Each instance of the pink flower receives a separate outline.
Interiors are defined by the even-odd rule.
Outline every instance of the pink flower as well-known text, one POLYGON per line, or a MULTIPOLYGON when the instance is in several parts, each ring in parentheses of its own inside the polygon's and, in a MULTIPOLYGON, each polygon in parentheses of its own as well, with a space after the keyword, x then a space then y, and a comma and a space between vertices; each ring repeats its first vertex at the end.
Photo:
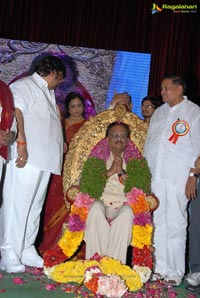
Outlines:
POLYGON ((48 284, 45 286, 48 291, 56 290, 56 284, 48 284))
POLYGON ((13 277, 13 282, 14 284, 23 285, 24 284, 24 280, 23 279, 19 277, 15 277, 14 279, 13 277))
POLYGON ((143 190, 136 188, 132 188, 131 192, 128 192, 126 195, 126 196, 128 200, 128 204, 130 204, 130 205, 138 202, 138 198, 140 195, 144 195, 144 194, 143 190))
POLYGON ((79 286, 72 284, 65 284, 62 286, 62 290, 68 293, 74 292, 77 288, 78 287, 80 286, 78 285, 79 286))
POLYGON ((25 272, 28 273, 36 275, 44 275, 43 270, 43 268, 32 267, 28 267, 27 265, 26 270, 25 272))
POLYGON ((171 290, 171 291, 168 292, 168 298, 175 298, 179 295, 177 293, 171 290))
POLYGON ((33 269, 33 274, 36 275, 43 275, 43 268, 39 268, 35 267, 33 269))
POLYGON ((103 257, 101 256, 96 252, 90 259, 91 260, 95 260, 99 262, 100 262, 103 257))
POLYGON ((81 193, 82 192, 78 193, 75 200, 74 205, 78 207, 83 207, 90 208, 92 204, 93 204, 95 200, 92 198, 87 194, 81 193))
POLYGON ((145 213, 141 213, 135 214, 133 222, 135 226, 136 225, 145 226, 147 224, 151 224, 152 222, 151 217, 151 213, 149 212, 143 212, 145 213))
POLYGON ((0 272, 0 280, 1 278, 2 280, 3 276, 0 272))
POLYGON ((137 293, 133 294, 131 293, 131 295, 129 295, 130 293, 125 294, 127 293, 125 293, 124 298, 127 296, 128 297, 129 297, 133 298, 131 297, 136 298, 144 298, 145 296, 146 295, 140 292, 137 293))
POLYGON ((69 218, 68 224, 69 228, 70 231, 73 232, 77 231, 81 231, 85 230, 85 222, 83 222, 80 218, 80 216, 76 214, 72 214, 69 218))
POLYGON ((97 277, 101 275, 102 275, 102 273, 101 269, 97 266, 91 266, 87 268, 86 269, 84 273, 84 282, 86 282, 90 281, 93 277, 97 277))
POLYGON ((161 288, 150 288, 146 290, 147 297, 161 297, 161 288))
POLYGON ((105 138, 101 140, 93 147, 92 151, 91 149, 90 157, 95 157, 101 159, 105 161, 109 158, 110 153, 109 144, 108 146, 108 142, 105 138))
MULTIPOLYGON (((95 145, 90 154, 90 157, 95 157, 103 160, 106 161, 108 160, 110 153, 110 151, 107 139, 104 138, 95 145)), ((128 140, 128 142, 124 152, 124 159, 126 163, 130 160, 128 159, 137 158, 142 158, 142 157, 138 149, 133 143, 131 140, 128 140)))
POLYGON ((126 164, 130 159, 137 158, 142 158, 142 157, 138 149, 133 143, 131 140, 128 140, 128 142, 124 152, 124 157, 126 164))
POLYGON ((110 298, 114 298, 118 297, 119 298, 123 296, 127 291, 127 288, 124 281, 119 277, 119 276, 110 274, 108 275, 104 275, 99 277, 98 284, 98 289, 97 294, 105 295, 105 296, 110 298))

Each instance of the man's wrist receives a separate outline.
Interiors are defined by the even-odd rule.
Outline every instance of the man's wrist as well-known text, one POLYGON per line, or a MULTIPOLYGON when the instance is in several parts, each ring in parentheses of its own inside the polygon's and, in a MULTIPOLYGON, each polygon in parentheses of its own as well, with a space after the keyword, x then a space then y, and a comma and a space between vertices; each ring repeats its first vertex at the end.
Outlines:
POLYGON ((189 175, 189 177, 193 177, 198 178, 199 175, 198 174, 194 172, 190 172, 189 175))
POLYGON ((126 172, 123 168, 122 170, 119 174, 118 172, 118 177, 120 177, 124 175, 125 173, 126 175, 126 172))
POLYGON ((27 141, 16 141, 17 145, 20 146, 28 144, 25 142, 27 141))

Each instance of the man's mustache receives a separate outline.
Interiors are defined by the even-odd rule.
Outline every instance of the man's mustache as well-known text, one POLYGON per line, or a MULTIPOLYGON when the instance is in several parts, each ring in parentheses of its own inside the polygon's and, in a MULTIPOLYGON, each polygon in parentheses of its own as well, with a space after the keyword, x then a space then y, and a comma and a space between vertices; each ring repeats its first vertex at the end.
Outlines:
POLYGON ((122 144, 124 143, 121 141, 116 141, 115 144, 119 144, 117 143, 122 144))

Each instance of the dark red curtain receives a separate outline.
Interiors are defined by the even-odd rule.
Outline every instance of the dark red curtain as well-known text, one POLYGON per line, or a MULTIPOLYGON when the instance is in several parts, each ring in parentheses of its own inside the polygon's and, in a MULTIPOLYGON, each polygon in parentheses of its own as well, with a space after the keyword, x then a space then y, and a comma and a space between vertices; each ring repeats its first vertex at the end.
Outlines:
POLYGON ((160 84, 161 80, 165 74, 174 73, 185 75, 188 80, 188 94, 190 98, 198 103, 198 99, 200 92, 200 20, 198 12, 194 13, 174 13, 170 10, 165 9, 161 12, 153 15, 151 11, 152 5, 156 2, 161 8, 163 3, 168 4, 178 4, 199 5, 199 1, 191 0, 165 0, 93 0, 56 0, 52 1, 26 0, 1 0, 0 8, 1 12, 0 19, 0 37, 5 38, 60 44, 108 49, 115 50, 122 50, 138 52, 151 53, 152 57, 149 87, 149 94, 160 95, 160 84))

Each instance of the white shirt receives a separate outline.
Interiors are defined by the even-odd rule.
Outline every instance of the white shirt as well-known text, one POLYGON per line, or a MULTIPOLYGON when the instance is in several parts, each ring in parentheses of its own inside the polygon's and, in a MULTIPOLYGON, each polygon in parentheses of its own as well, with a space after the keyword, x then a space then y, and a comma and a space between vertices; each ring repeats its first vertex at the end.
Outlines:
POLYGON ((188 100, 185 96, 184 100, 178 104, 172 107, 170 107, 167 103, 158 108, 154 113, 151 119, 144 148, 144 154, 147 160, 154 180, 164 179, 172 182, 179 186, 182 190, 188 178, 190 168, 194 166, 194 162, 199 154, 200 152, 200 108, 195 104, 188 100), (173 135, 172 126, 178 119, 185 121, 189 126, 189 131, 183 136, 179 136, 175 144, 168 139, 173 135))
MULTIPOLYGON (((26 77, 19 80, 10 85, 11 90, 13 94, 14 102, 15 107, 21 110, 24 118, 24 126, 27 144, 28 156, 28 162, 33 165, 42 170, 49 171, 55 174, 60 174, 62 166, 63 150, 63 136, 61 124, 56 104, 54 90, 49 90, 47 82, 40 76, 36 72, 32 76, 26 77)), ((13 158, 17 157, 16 143, 12 146, 13 158)))

